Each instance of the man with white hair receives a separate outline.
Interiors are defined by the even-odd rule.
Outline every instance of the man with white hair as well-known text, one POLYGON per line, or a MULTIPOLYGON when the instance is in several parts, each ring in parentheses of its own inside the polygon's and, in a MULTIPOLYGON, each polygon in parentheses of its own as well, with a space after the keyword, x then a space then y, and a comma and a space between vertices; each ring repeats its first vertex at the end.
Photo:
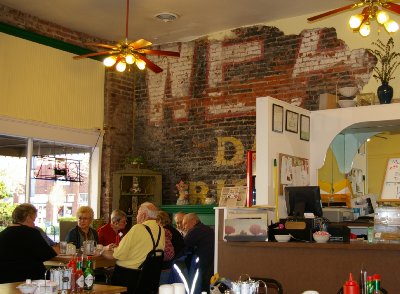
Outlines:
POLYGON ((182 226, 184 215, 185 217, 185 213, 181 211, 175 214, 174 219, 176 225, 176 229, 183 235, 184 235, 183 228, 183 224, 182 226))
POLYGON ((118 209, 114 209, 111 214, 111 218, 110 222, 104 225, 97 230, 99 240, 99 244, 106 246, 112 244, 118 245, 123 236, 126 234, 125 228, 127 223, 127 217, 124 211, 118 209))
POLYGON ((202 291, 208 291, 209 289, 211 276, 214 274, 214 269, 213 265, 214 261, 214 230, 208 226, 202 223, 196 213, 189 213, 184 215, 183 221, 184 239, 185 247, 185 251, 187 252, 191 251, 196 254, 199 258, 199 265, 201 272, 201 283, 202 291))
POLYGON ((111 284, 115 285, 128 286, 128 293, 133 293, 134 289, 139 278, 140 272, 139 267, 144 261, 147 255, 153 248, 153 242, 149 233, 146 229, 145 225, 149 228, 156 244, 158 239, 158 244, 155 249, 164 250, 165 242, 165 230, 157 224, 156 220, 158 209, 153 203, 145 202, 140 205, 137 215, 137 224, 134 225, 124 237, 114 251, 105 251, 101 253, 107 258, 116 260, 116 264, 111 284))

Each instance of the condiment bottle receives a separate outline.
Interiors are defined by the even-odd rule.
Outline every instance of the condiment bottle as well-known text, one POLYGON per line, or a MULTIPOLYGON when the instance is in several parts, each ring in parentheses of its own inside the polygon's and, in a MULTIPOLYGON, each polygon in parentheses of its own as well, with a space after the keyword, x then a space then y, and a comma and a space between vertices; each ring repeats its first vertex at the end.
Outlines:
POLYGON ((372 276, 367 276, 367 294, 373 294, 374 292, 374 288, 372 276))
POLYGON ((75 278, 75 292, 82 292, 84 289, 84 277, 82 269, 82 265, 83 261, 81 260, 79 260, 76 265, 75 278))
POLYGON ((372 277, 374 290, 373 293, 374 294, 381 294, 382 292, 380 290, 381 276, 378 274, 374 274, 372 277))
POLYGON ((360 294, 360 289, 358 284, 355 280, 354 282, 352 274, 351 272, 349 275, 349 280, 345 282, 345 283, 343 286, 343 294, 360 294))
POLYGON ((91 256, 87 256, 87 262, 86 267, 84 273, 84 290, 91 290, 93 289, 94 279, 94 274, 92 266, 92 260, 91 256))

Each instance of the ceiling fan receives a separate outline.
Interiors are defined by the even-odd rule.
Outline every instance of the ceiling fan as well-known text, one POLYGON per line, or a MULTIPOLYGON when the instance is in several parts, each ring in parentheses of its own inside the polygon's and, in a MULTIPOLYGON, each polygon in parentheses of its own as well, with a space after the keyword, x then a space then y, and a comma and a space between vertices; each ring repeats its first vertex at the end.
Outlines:
POLYGON ((389 33, 396 32, 399 28, 398 24, 394 21, 389 19, 389 17, 384 10, 386 10, 399 14, 400 14, 400 5, 396 4, 391 1, 383 0, 358 0, 356 3, 337 8, 309 18, 307 20, 311 22, 316 21, 320 19, 337 13, 356 8, 364 7, 360 14, 354 15, 350 18, 349 23, 350 27, 355 31, 359 31, 362 36, 368 36, 370 31, 369 22, 375 18, 379 24, 382 24, 389 33), (383 10, 379 8, 381 8, 385 9, 383 10))
POLYGON ((151 70, 156 73, 160 73, 164 70, 158 66, 146 57, 146 55, 171 56, 180 57, 180 52, 145 49, 153 44, 149 41, 142 39, 133 42, 128 39, 128 30, 129 8, 129 0, 126 0, 126 10, 125 33, 125 39, 114 45, 103 44, 99 43, 86 43, 86 45, 109 49, 105 51, 97 52, 72 57, 75 59, 79 59, 96 56, 108 55, 103 62, 105 66, 110 67, 114 66, 117 71, 124 72, 127 66, 135 63, 138 68, 142 70, 147 66, 151 70))

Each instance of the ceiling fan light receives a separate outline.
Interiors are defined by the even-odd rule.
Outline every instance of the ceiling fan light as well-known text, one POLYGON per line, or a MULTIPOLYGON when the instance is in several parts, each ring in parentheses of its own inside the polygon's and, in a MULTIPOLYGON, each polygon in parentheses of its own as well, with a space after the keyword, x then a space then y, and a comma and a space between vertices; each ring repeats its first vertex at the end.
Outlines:
POLYGON ((354 15, 350 17, 349 21, 349 25, 351 29, 355 29, 359 28, 362 22, 363 18, 363 16, 359 14, 358 15, 354 15))
POLYGON ((125 71, 126 67, 126 63, 122 61, 119 61, 116 66, 116 70, 120 72, 121 72, 125 71))
POLYGON ((365 37, 369 35, 370 33, 370 27, 369 23, 363 23, 360 27, 360 28, 359 32, 361 36, 365 37))
POLYGON ((384 24, 385 29, 390 33, 393 33, 398 31, 399 27, 398 23, 392 20, 390 20, 385 23, 384 24))
POLYGON ((376 19, 379 24, 383 24, 385 23, 389 20, 389 16, 388 15, 385 11, 381 10, 379 10, 376 14, 376 19))
POLYGON ((128 54, 125 56, 125 60, 127 64, 133 64, 135 62, 135 58, 132 54, 128 54))
POLYGON ((103 60, 103 64, 107 67, 109 67, 113 66, 116 62, 116 57, 114 56, 109 56, 103 60))
POLYGON ((141 70, 144 70, 146 66, 146 65, 145 61, 144 61, 140 59, 136 59, 136 63, 137 67, 141 70))

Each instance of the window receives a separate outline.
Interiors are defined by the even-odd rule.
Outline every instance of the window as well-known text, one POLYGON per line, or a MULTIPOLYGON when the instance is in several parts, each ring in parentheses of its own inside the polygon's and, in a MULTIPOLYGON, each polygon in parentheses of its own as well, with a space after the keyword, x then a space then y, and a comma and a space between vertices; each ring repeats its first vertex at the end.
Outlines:
POLYGON ((71 203, 73 203, 75 200, 75 194, 67 194, 67 198, 66 202, 71 203))
MULTIPOLYGON (((0 207, 9 206, 9 211, 13 211, 11 206, 26 202, 32 203, 38 210, 35 224, 46 231, 51 231, 48 227, 58 227, 60 218, 66 217, 71 218, 75 217, 77 209, 81 206, 91 204, 96 213, 97 202, 90 203, 94 199, 98 200, 96 194, 91 200, 89 196, 91 191, 89 172, 93 158, 98 161, 98 157, 93 157, 93 147, 40 140, 29 138, 22 138, 0 135, 0 207), (26 177, 27 166, 30 167, 30 177, 26 177), (27 154, 30 154, 29 160, 27 160, 27 154)), ((0 217, 0 227, 9 224, 10 218, 0 217)))
POLYGON ((87 205, 88 203, 88 193, 80 193, 79 196, 79 203, 82 205, 80 206, 84 205, 87 205))

